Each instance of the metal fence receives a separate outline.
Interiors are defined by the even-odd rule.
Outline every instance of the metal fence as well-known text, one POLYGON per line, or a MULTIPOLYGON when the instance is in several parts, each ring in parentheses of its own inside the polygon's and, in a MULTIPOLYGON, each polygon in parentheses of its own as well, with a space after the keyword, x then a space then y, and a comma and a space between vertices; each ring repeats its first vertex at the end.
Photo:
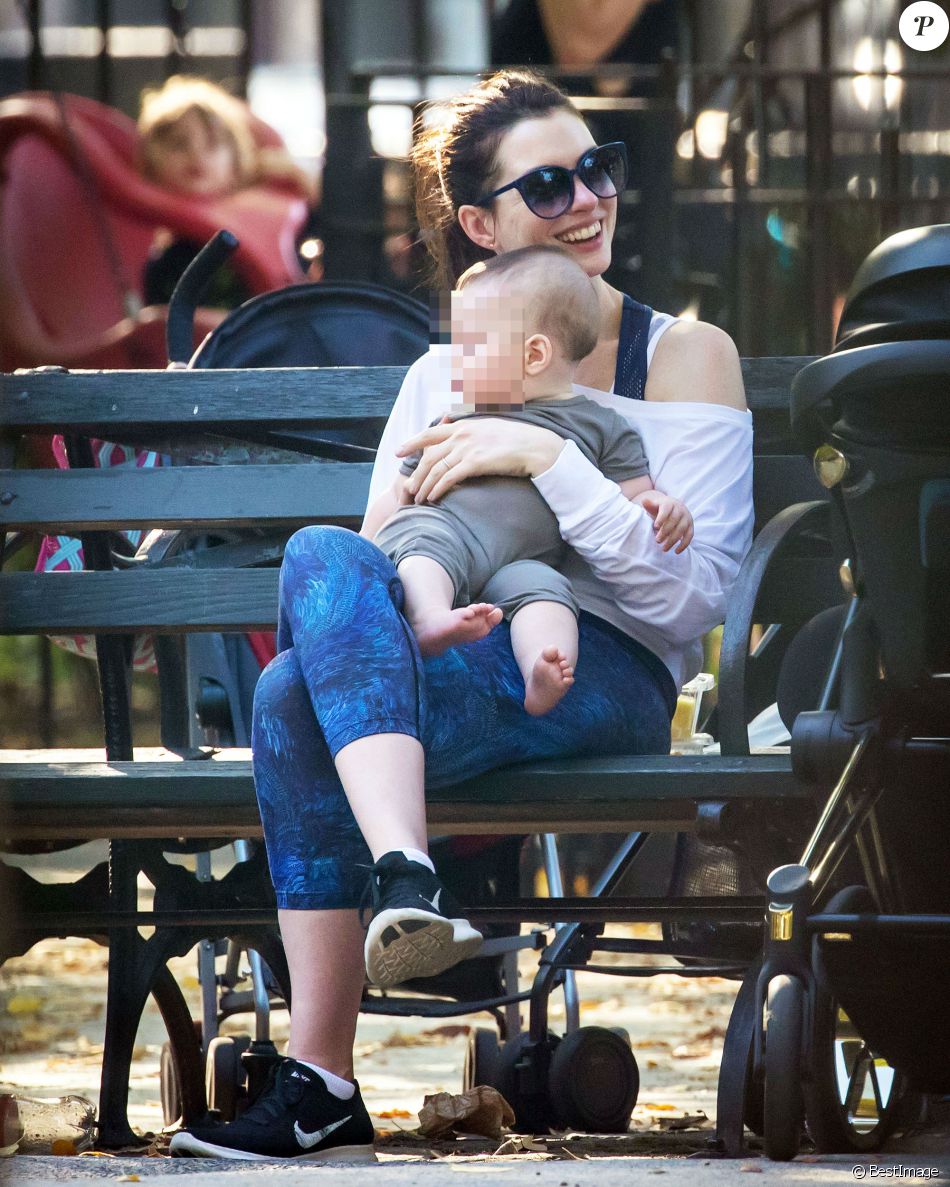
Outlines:
MULTIPOLYGON (((743 354, 817 353, 829 346, 842 297, 860 259, 895 229, 950 219, 950 78, 945 57, 931 69, 897 63, 832 67, 831 21, 835 0, 815 0, 771 22, 769 0, 753 0, 748 38, 733 61, 711 65, 694 59, 698 51, 689 37, 680 59, 651 66, 603 65, 569 77, 577 104, 599 139, 625 138, 631 150, 632 186, 624 195, 609 280, 658 308, 715 322, 732 334, 743 354), (770 49, 790 23, 808 18, 817 23, 813 59, 791 68, 769 62, 770 49), (627 93, 615 98, 600 93, 609 85, 627 93), (864 101, 861 120, 854 120, 855 98, 864 101)), ((369 279, 407 289, 424 288, 421 250, 392 250, 414 234, 407 161, 374 149, 372 124, 385 110, 401 111, 404 127, 437 83, 468 84, 455 67, 422 64, 428 55, 422 0, 404 0, 413 60, 380 64, 354 61, 346 24, 346 5, 323 0, 322 22, 327 142, 323 201, 316 226, 324 242, 327 277, 369 279), (383 83, 402 79, 402 98, 385 97, 383 83)), ((256 35, 253 0, 150 0, 131 6, 121 0, 75 0, 98 39, 80 66, 47 51, 42 0, 17 0, 27 30, 20 62, 5 61, 0 89, 62 87, 130 108, 130 79, 188 70, 231 80, 239 92, 246 83, 256 35), (163 21, 167 36, 161 57, 139 68, 126 45, 118 62, 116 21, 163 21)))

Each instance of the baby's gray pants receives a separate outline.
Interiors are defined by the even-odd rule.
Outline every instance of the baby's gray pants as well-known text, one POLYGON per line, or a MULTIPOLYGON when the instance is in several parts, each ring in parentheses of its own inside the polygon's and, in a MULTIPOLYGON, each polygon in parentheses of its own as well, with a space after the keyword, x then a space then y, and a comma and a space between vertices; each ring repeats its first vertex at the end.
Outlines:
POLYGON ((547 540, 539 555, 512 559, 512 518, 487 529, 483 521, 477 536, 459 516, 438 504, 402 507, 376 536, 375 543, 397 564, 411 556, 425 556, 435 561, 448 573, 455 591, 453 606, 464 606, 476 601, 489 602, 502 609, 507 620, 522 607, 532 602, 550 601, 566 605, 577 616, 579 607, 569 580, 552 565, 562 562, 566 547, 560 537, 547 540))

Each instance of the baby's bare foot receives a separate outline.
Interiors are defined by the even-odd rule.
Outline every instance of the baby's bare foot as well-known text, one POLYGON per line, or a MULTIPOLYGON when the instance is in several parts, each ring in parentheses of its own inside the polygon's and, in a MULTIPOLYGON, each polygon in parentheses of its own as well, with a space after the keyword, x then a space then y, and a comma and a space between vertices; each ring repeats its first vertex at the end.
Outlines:
POLYGON ((425 656, 439 656, 453 646, 474 641, 485 636, 502 620, 503 611, 489 603, 476 603, 468 606, 427 615, 424 619, 412 623, 421 654, 425 656))
POLYGON ((544 715, 556 706, 574 682, 574 670, 562 652, 555 646, 549 646, 544 649, 536 661, 526 685, 525 709, 530 715, 537 716, 544 715))

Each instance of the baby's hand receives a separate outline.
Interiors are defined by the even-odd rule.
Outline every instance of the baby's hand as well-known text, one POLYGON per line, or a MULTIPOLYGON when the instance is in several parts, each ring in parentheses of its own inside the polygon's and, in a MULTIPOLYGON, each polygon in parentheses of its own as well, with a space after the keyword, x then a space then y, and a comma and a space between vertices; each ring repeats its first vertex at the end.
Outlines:
POLYGON ((693 538, 693 519, 683 501, 656 491, 649 491, 636 500, 653 519, 657 543, 662 547, 663 551, 669 551, 676 544, 675 553, 682 553, 693 538))

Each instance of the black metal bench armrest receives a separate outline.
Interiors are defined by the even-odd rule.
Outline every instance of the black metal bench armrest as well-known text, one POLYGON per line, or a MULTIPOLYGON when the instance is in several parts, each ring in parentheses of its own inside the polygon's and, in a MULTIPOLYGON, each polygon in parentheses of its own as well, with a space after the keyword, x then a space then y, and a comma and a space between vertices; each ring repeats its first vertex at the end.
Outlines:
POLYGON ((768 568, 793 539, 808 531, 827 528, 830 504, 821 500, 791 505, 774 516, 759 533, 743 563, 730 595, 728 611, 724 626, 720 658, 718 716, 718 732, 722 754, 746 755, 750 753, 746 707, 750 636, 760 591, 768 568))

